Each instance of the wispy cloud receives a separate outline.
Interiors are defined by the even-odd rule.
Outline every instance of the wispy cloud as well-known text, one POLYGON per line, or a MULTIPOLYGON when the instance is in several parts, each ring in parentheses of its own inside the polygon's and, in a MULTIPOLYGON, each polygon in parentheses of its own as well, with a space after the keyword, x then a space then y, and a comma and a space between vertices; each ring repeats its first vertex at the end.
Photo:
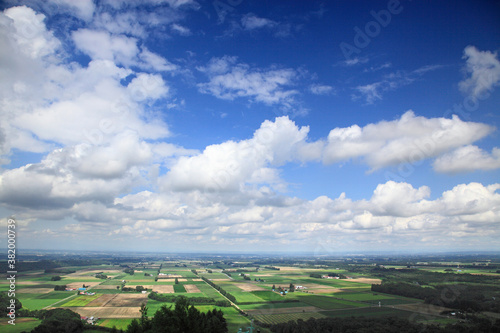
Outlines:
POLYGON ((408 85, 421 78, 425 73, 436 70, 442 67, 441 65, 427 65, 429 66, 424 66, 410 72, 400 70, 400 71, 393 72, 383 76, 383 78, 379 81, 364 85, 360 85, 354 88, 356 93, 352 94, 352 99, 355 100, 364 99, 367 104, 372 104, 379 100, 383 100, 383 95, 387 92, 396 90, 401 87, 408 85))
POLYGON ((241 22, 243 29, 248 30, 252 30, 266 28, 271 28, 275 27, 279 24, 278 23, 272 20, 265 18, 259 17, 252 13, 250 13, 246 15, 241 19, 241 22))
POLYGON ((356 58, 348 59, 346 60, 341 62, 342 65, 350 67, 351 66, 353 66, 367 63, 369 60, 369 58, 367 57, 354 57, 356 58))
POLYGON ((178 34, 184 36, 189 36, 192 34, 189 28, 188 28, 176 23, 174 23, 173 25, 172 23, 171 29, 178 34))
POLYGON ((324 95, 335 94, 336 92, 334 87, 328 85, 314 84, 309 87, 310 92, 316 95, 324 95))

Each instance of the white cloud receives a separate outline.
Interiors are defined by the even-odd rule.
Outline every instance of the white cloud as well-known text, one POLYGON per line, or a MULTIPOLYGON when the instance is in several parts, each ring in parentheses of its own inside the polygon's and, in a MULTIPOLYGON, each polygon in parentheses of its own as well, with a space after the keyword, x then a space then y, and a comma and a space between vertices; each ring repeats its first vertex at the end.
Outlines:
POLYGON ((95 5, 93 0, 80 0, 76 1, 70 0, 50 0, 50 2, 58 6, 59 11, 63 12, 67 10, 75 14, 75 16, 83 20, 88 21, 92 19, 95 9, 95 5))
POLYGON ((388 181, 387 183, 378 185, 370 201, 370 211, 374 214, 388 216, 393 216, 404 217, 422 214, 431 208, 431 204, 423 199, 430 197, 430 188, 426 186, 423 186, 418 189, 414 189, 410 184, 404 183, 397 183, 393 181, 388 181))
MULTIPOLYGON (((487 186, 485 186, 479 183, 472 183, 468 184, 462 184, 455 186, 452 190, 446 191, 443 193, 442 197, 436 200, 438 211, 449 216, 456 216, 461 219, 473 214, 476 217, 483 215, 485 221, 493 222, 500 212, 499 210, 500 198, 500 194, 496 192, 500 189, 500 184, 494 184, 487 186)), ((495 223, 499 223, 497 219, 495 223)))
POLYGON ((122 35, 113 35, 106 31, 100 31, 85 29, 76 30, 72 35, 73 39, 78 49, 90 56, 92 60, 106 60, 113 61, 115 64, 127 67, 136 66, 144 70, 165 71, 173 71, 177 69, 177 66, 169 62, 168 60, 157 54, 152 52, 145 47, 140 48, 137 46, 138 38, 129 37, 122 35))
POLYGON ((146 47, 142 47, 142 51, 139 55, 141 62, 137 65, 145 70, 164 71, 174 71, 178 69, 178 67, 159 55, 150 51, 146 47))
POLYGON ((189 28, 188 28, 176 23, 173 23, 171 27, 173 31, 177 33, 182 36, 189 36, 192 34, 189 28))
POLYGON ((310 88, 311 93, 315 94, 316 95, 324 95, 333 94, 335 93, 335 89, 331 86, 327 85, 314 84, 316 85, 311 85, 310 88))
POLYGON ((268 105, 273 105, 277 104, 285 107, 290 108, 295 104, 294 96, 298 94, 298 91, 293 89, 286 89, 287 86, 292 86, 299 75, 294 69, 269 69, 251 68, 248 64, 236 63, 236 58, 232 57, 225 57, 221 58, 213 58, 206 67, 198 68, 209 76, 209 82, 198 84, 200 92, 214 95, 216 97, 222 99, 232 100, 243 97, 247 97, 256 102, 261 102, 268 105))
POLYGON ((33 59, 39 58, 54 54, 60 46, 60 42, 54 37, 52 33, 47 30, 44 23, 45 16, 42 14, 37 14, 33 9, 24 6, 12 7, 5 10, 4 13, 10 20, 3 17, 1 22, 3 26, 2 30, 11 32, 9 37, 13 39, 21 52, 33 59))
POLYGON ((100 30, 104 30, 114 34, 125 34, 143 38, 147 36, 146 30, 143 22, 138 22, 140 16, 137 12, 129 11, 128 12, 116 13, 112 13, 104 12, 97 14, 92 23, 96 28, 100 30))
POLYGON ((355 58, 345 60, 343 63, 343 65, 348 66, 353 66, 355 65, 367 63, 370 60, 366 57, 361 58, 357 57, 353 57, 355 58))
POLYGON ((438 157, 433 164, 434 169, 438 172, 445 173, 455 173, 470 172, 478 170, 492 170, 500 168, 500 149, 496 147, 492 149, 491 154, 474 145, 468 145, 459 148, 451 152, 438 157))
POLYGON ((166 162, 170 159, 185 155, 193 154, 194 152, 174 145, 163 143, 152 144, 141 140, 135 132, 128 132, 115 136, 109 143, 101 145, 80 144, 54 150, 43 159, 40 163, 32 164, 3 172, 0 176, 0 197, 1 201, 16 207, 24 207, 32 209, 43 209, 61 207, 70 208, 74 205, 81 205, 89 202, 111 204, 121 193, 129 193, 134 186, 147 186, 155 182, 157 175, 157 165, 166 162))
POLYGON ((139 49, 137 46, 137 39, 120 35, 114 36, 105 31, 97 31, 86 29, 81 29, 76 31, 72 35, 75 43, 78 49, 79 49, 88 55, 94 60, 111 60, 118 64, 129 66, 137 62, 136 58, 139 53, 139 49))
POLYGON ((196 8, 200 6, 199 5, 196 1, 190 0, 166 0, 162 1, 152 0, 152 2, 156 2, 156 3, 160 2, 164 2, 168 3, 171 7, 176 8, 178 8, 182 6, 192 6, 196 8))
POLYGON ((198 245, 213 242, 214 238, 226 246, 252 241, 261 249, 268 248, 268 242, 272 241, 274 248, 287 245, 315 247, 318 243, 327 248, 338 246, 342 248, 363 240, 364 244, 386 244, 386 249, 391 250, 396 245, 409 248, 416 246, 431 246, 436 238, 441 240, 441 247, 459 241, 465 244, 474 240, 478 233, 493 240, 498 234, 498 224, 500 196, 496 191, 500 188, 499 184, 485 186, 475 183, 458 185, 435 200, 428 200, 430 189, 425 186, 416 189, 406 183, 389 182, 378 186, 370 200, 350 200, 344 193, 338 198, 319 197, 311 201, 295 200, 290 206, 271 205, 273 194, 264 192, 255 193, 245 192, 233 193, 227 196, 195 191, 189 192, 162 194, 143 192, 115 200, 121 209, 107 212, 116 216, 127 215, 131 222, 118 227, 118 234, 142 235, 150 239, 154 235, 180 242, 196 241, 198 245), (228 199, 236 196, 246 198, 235 205, 228 199), (256 195, 264 197, 260 204, 256 206, 256 195), (175 233, 175 240, 170 236, 175 233))
MULTIPOLYGON (((356 89, 365 99, 367 104, 372 104, 378 100, 382 100, 382 94, 381 90, 384 90, 388 88, 383 88, 384 84, 383 82, 376 82, 374 83, 361 86, 357 86, 356 89)), ((353 99, 357 99, 359 97, 357 96, 353 96, 353 99)))
POLYGON ((464 54, 463 58, 466 59, 466 65, 465 70, 470 76, 458 84, 461 91, 475 98, 480 98, 481 95, 488 91, 490 91, 500 83, 500 62, 495 51, 493 54, 491 51, 481 51, 473 46, 467 46, 464 50, 464 54))
POLYGON ((165 123, 148 113, 148 105, 153 102, 168 97, 169 87, 159 75, 140 73, 121 67, 115 63, 135 64, 140 67, 146 67, 157 70, 174 70, 175 66, 144 48, 138 56, 137 39, 88 30, 75 31, 79 45, 95 58, 85 67, 73 62, 68 62, 61 50, 61 42, 45 27, 43 16, 26 7, 13 7, 0 14, 1 31, 0 38, 5 42, 0 53, 0 68, 4 74, 0 78, 0 106, 2 110, 0 117, 0 132, 4 134, 1 150, 1 154, 8 154, 13 148, 34 152, 49 152, 59 145, 76 145, 85 142, 96 145, 109 143, 116 135, 131 130, 144 138, 156 139, 168 136, 169 132, 165 123), (131 79, 127 86, 123 83, 125 78, 131 79), (90 37, 99 37, 97 42, 90 37))
POLYGON ((250 14, 245 15, 241 20, 242 25, 245 30, 252 30, 264 28, 269 28, 277 26, 277 22, 264 18, 259 17, 254 14, 250 13, 250 14))
POLYGON ((495 129, 485 124, 461 121, 456 115, 452 119, 416 117, 412 111, 407 111, 400 119, 392 121, 384 121, 374 124, 368 124, 362 128, 357 125, 345 128, 336 128, 330 131, 323 158, 324 162, 328 164, 356 158, 363 158, 366 163, 374 169, 407 162, 414 163, 424 159, 434 157, 459 147, 467 145, 480 139, 491 133, 495 129))
POLYGON ((201 154, 190 157, 181 157, 178 161, 163 178, 162 182, 164 190, 176 190, 181 191, 196 190, 215 192, 222 191, 238 191, 244 188, 246 184, 259 183, 267 183, 281 189, 282 181, 274 168, 290 161, 303 157, 298 151, 305 143, 309 127, 298 128, 288 117, 281 117, 272 122, 266 120, 250 139, 237 142, 229 141, 215 145, 208 146, 201 154))

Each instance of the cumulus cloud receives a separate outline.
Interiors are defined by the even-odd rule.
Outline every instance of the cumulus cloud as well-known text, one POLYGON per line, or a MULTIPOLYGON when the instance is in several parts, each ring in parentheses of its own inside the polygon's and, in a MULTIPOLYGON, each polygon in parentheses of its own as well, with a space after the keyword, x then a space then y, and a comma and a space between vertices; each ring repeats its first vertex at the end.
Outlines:
POLYGON ((47 30, 44 23, 45 16, 42 14, 38 14, 32 9, 25 6, 12 7, 5 10, 1 22, 3 26, 3 34, 8 32, 9 37, 13 39, 20 52, 33 59, 43 57, 54 54, 60 46, 59 40, 53 36, 53 33, 47 30))
POLYGON ((111 60, 119 64, 129 66, 135 62, 135 58, 139 52, 137 45, 137 39, 120 35, 114 36, 105 31, 96 31, 88 29, 81 29, 73 32, 73 39, 78 49, 79 49, 88 55, 94 60, 111 60))
POLYGON ((380 122, 375 124, 369 124, 363 127, 356 125, 345 128, 336 128, 330 131, 322 161, 328 164, 355 158, 363 158, 365 162, 375 170, 384 167, 407 162, 414 163, 424 159, 434 157, 451 150, 476 141, 490 134, 495 128, 485 124, 461 121, 456 115, 451 119, 417 117, 412 111, 408 111, 397 120, 380 122))
POLYGON ((44 16, 27 7, 13 7, 0 14, 1 34, 4 46, 0 52, 1 64, 2 75, 0 81, 1 130, 6 139, 2 146, 2 154, 8 154, 13 148, 33 152, 49 152, 59 145, 75 145, 85 142, 96 145, 109 143, 116 135, 128 130, 134 131, 144 138, 156 139, 169 136, 167 125, 147 112, 149 103, 169 97, 169 87, 160 75, 137 72, 119 65, 135 63, 139 67, 167 71, 176 69, 172 64, 144 48, 138 48, 136 39, 83 29, 74 32, 80 47, 94 58, 85 66, 72 62, 68 63, 60 52, 62 43, 45 27, 44 16), (100 49, 99 41, 107 44, 100 49), (92 37, 99 36, 97 43, 92 37))
POLYGON ((302 157, 298 152, 298 148, 304 145, 309 129, 308 127, 299 127, 287 117, 281 117, 272 122, 266 120, 250 139, 237 142, 229 141, 215 145, 208 146, 201 154, 190 157, 182 157, 178 161, 162 179, 164 190, 184 191, 197 189, 203 191, 239 191, 247 184, 258 183, 272 184, 279 186, 282 182, 277 171, 272 168, 282 165, 287 162, 302 157))
POLYGON ((454 173, 471 172, 477 170, 492 170, 500 168, 500 149, 496 147, 492 149, 491 154, 478 147, 473 145, 468 145, 459 148, 451 152, 438 157, 433 164, 434 169, 438 172, 445 173, 454 173))
POLYGON ((209 82, 197 84, 200 92, 212 95, 220 99, 233 100, 237 98, 246 97, 253 101, 263 103, 269 105, 279 105, 290 108, 295 104, 294 96, 298 94, 297 90, 288 88, 294 84, 299 75, 294 69, 279 69, 273 68, 267 69, 253 68, 246 64, 242 63, 237 63, 237 58, 225 56, 221 58, 212 58, 206 67, 201 67, 198 69, 209 77, 209 82))
POLYGON ((475 98, 479 97, 487 91, 491 91, 494 87, 499 85, 500 79, 500 63, 496 52, 486 51, 481 51, 473 46, 467 46, 464 50, 463 59, 466 59, 465 71, 469 76, 458 84, 461 91, 475 98))
MULTIPOLYGON (((274 246, 283 247, 305 243, 310 249, 320 245, 327 249, 339 250, 338 246, 343 247, 354 242, 363 241, 363 244, 381 246, 389 250, 396 244, 400 246, 432 246, 435 239, 441 239, 441 246, 459 241, 465 244, 481 233, 489 233, 492 241, 498 236, 498 225, 500 197, 498 193, 499 183, 486 186, 477 183, 461 184, 443 193, 434 200, 429 200, 430 187, 413 188, 409 183, 397 183, 391 181, 377 186, 370 200, 351 200, 345 193, 334 199, 323 196, 310 201, 293 199, 292 205, 272 205, 274 194, 265 191, 233 193, 227 196, 200 192, 154 193, 146 191, 116 199, 114 208, 99 207, 100 216, 112 215, 128 222, 111 226, 114 235, 131 235, 153 241, 155 236, 177 243, 196 241, 199 246, 216 243, 220 245, 231 246, 243 242, 255 242, 257 246, 265 248, 268 241, 272 240, 274 246), (244 204, 233 205, 228 198, 242 195, 244 204), (258 196, 265 199, 256 204, 258 196), (480 232, 477 226, 478 222, 481 227, 480 232)), ((79 206, 79 215, 85 215, 87 219, 92 217, 89 207, 79 206)))

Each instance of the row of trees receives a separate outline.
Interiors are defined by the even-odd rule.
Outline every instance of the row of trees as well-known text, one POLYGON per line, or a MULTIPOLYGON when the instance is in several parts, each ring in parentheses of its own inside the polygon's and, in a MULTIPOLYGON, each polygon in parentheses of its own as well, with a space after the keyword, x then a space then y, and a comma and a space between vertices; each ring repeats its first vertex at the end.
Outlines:
POLYGON ((280 268, 272 266, 266 266, 263 268, 271 270, 275 270, 279 271, 280 269, 280 268))
POLYGON ((231 294, 227 292, 219 286, 214 283, 208 279, 204 277, 201 278, 208 284, 217 290, 228 299, 234 303, 238 303, 236 301, 236 298, 231 294))
MULTIPOLYGON (((132 287, 126 287, 122 286, 122 291, 126 292, 135 291, 133 292, 138 292, 147 291, 148 289, 140 285, 139 285, 134 288, 132 287)), ((118 285, 117 288, 118 290, 118 285)))
MULTIPOLYGON (((205 305, 212 304, 223 307, 228 307, 232 305, 227 301, 217 301, 213 298, 203 297, 190 297, 189 300, 190 304, 196 304, 201 305, 201 304, 205 305)), ((156 300, 162 302, 175 303, 179 298, 185 296, 179 296, 168 294, 160 294, 156 292, 152 292, 147 296, 151 299, 156 300)))
POLYGON ((338 277, 340 279, 347 279, 347 276, 343 275, 345 274, 337 273, 332 273, 324 274, 316 273, 312 273, 311 272, 310 277, 317 278, 323 278, 324 275, 326 275, 330 277, 338 277))
POLYGON ((470 312, 483 311, 500 312, 500 300, 490 295, 500 293, 500 286, 460 284, 446 284, 436 285, 432 287, 422 287, 415 284, 401 283, 392 282, 394 283, 383 283, 380 285, 372 285, 371 290, 375 292, 379 292, 408 297, 422 299, 427 303, 461 310, 470 312))
MULTIPOLYGON (((360 268, 360 270, 387 281, 396 282, 409 281, 416 282, 421 285, 430 285, 438 283, 443 283, 443 281, 458 283, 467 283, 498 284, 500 281, 499 277, 491 275, 476 275, 465 273, 458 274, 451 272, 446 273, 438 272, 434 272, 416 269, 403 269, 387 268, 380 266, 376 266, 367 270, 364 268, 360 268)), ((355 268, 351 268, 352 271, 355 268)))
POLYGON ((224 333, 228 332, 227 323, 221 310, 213 310, 206 313, 202 313, 192 305, 190 307, 189 300, 185 297, 180 297, 176 300, 174 308, 164 305, 158 310, 152 318, 148 318, 147 313, 147 308, 145 305, 141 306, 141 316, 140 320, 134 319, 127 328, 126 333, 137 333, 176 332, 203 333, 207 332, 216 333, 224 333))
POLYGON ((269 327, 271 332, 280 333, 327 333, 331 332, 340 333, 346 333, 357 332, 364 333, 373 332, 396 333, 404 332, 407 333, 497 333, 500 326, 500 319, 493 323, 487 319, 483 319, 474 317, 469 318, 468 323, 449 324, 445 326, 430 325, 426 325, 405 319, 391 318, 372 318, 356 317, 354 321, 352 316, 351 318, 325 318, 317 319, 311 318, 306 321, 300 319, 286 323, 272 325, 259 323, 260 326, 269 327))

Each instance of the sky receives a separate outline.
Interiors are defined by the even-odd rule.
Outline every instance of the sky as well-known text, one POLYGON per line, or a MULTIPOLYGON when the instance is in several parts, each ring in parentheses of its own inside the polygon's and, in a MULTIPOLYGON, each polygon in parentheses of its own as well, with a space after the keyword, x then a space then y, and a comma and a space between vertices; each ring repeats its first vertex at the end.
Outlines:
MULTIPOLYGON (((0 228, 7 230, 8 218, 15 218, 17 252, 27 249, 180 252, 305 252, 317 254, 372 251, 420 252, 447 251, 488 251, 500 249, 500 5, 498 1, 390 1, 110 0, 18 0, 0 2, 0 228)), ((7 248, 5 236, 0 245, 7 248)))

